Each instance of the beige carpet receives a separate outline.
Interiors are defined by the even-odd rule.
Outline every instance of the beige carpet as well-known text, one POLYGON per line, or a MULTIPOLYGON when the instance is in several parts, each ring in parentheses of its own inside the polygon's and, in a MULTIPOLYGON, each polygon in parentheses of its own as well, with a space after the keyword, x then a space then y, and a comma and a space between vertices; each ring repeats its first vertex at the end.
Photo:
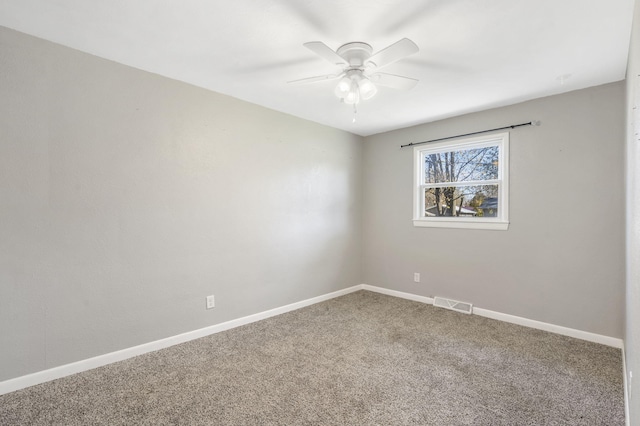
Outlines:
POLYGON ((624 425, 621 350, 476 316, 466 315, 415 302, 364 291, 358 292, 222 333, 23 390, 0 396, 0 425, 175 425, 624 425))

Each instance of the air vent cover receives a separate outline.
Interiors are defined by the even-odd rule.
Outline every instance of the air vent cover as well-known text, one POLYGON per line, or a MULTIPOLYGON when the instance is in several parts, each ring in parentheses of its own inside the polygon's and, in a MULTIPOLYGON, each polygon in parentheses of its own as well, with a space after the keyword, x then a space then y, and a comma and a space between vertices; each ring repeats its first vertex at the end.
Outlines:
POLYGON ((456 301, 457 300, 448 299, 440 297, 434 297, 434 306, 440 307, 448 309, 467 314, 472 314, 473 305, 471 303, 456 301))

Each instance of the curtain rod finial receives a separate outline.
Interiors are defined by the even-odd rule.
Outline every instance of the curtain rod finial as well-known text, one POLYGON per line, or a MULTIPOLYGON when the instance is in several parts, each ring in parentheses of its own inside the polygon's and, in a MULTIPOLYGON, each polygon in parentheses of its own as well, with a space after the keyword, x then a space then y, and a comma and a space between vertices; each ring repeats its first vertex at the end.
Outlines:
POLYGON ((542 123, 538 120, 533 120, 531 123, 532 126, 540 126, 541 124, 542 123))

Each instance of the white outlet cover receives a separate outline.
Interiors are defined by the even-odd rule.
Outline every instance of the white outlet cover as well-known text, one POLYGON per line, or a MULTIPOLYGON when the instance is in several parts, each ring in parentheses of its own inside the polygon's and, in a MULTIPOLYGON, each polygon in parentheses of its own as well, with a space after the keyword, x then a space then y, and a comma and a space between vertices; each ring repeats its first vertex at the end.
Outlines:
POLYGON ((213 295, 206 297, 206 305, 207 309, 210 309, 215 307, 215 299, 213 295))

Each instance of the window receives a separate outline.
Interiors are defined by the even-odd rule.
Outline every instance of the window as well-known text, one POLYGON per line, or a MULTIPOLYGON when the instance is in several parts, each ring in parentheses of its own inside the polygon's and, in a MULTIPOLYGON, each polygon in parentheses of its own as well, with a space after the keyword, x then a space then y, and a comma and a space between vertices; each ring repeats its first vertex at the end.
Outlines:
POLYGON ((509 133, 502 133, 454 141, 447 141, 414 147, 414 226, 429 227, 464 228, 504 230, 508 229, 508 159, 509 133))

